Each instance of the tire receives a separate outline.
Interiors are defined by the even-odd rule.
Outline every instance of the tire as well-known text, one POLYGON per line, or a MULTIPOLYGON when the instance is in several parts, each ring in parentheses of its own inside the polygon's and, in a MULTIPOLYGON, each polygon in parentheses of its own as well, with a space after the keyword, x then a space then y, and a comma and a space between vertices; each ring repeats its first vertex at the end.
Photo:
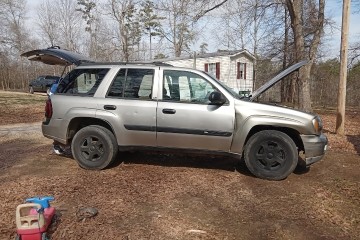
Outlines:
POLYGON ((29 91, 30 94, 34 94, 34 90, 32 86, 30 86, 29 91))
POLYGON ((118 147, 116 139, 112 132, 102 126, 92 125, 83 128, 78 131, 75 135, 72 141, 71 145, 71 149, 73 156, 77 162, 82 168, 94 170, 100 170, 105 168, 113 162, 117 155, 118 151, 118 147))
POLYGON ((298 162, 298 150, 293 140, 286 134, 282 132, 273 130, 265 130, 252 135, 246 144, 244 152, 244 157, 246 165, 251 173, 260 178, 271 180, 280 180, 284 179, 292 173, 296 167, 298 162))

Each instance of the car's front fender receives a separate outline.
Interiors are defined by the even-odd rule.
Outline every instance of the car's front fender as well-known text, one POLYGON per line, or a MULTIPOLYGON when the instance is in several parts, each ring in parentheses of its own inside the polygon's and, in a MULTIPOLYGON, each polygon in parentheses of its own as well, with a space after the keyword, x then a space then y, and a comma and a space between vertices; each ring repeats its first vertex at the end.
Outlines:
POLYGON ((284 129, 291 129, 297 132, 303 132, 305 127, 303 123, 294 119, 272 116, 267 116, 257 115, 255 116, 250 116, 245 119, 241 119, 241 117, 237 118, 236 127, 232 144, 231 148, 231 152, 241 154, 244 148, 244 146, 249 135, 253 129, 258 127, 261 129, 274 129, 278 128, 283 130, 284 129))

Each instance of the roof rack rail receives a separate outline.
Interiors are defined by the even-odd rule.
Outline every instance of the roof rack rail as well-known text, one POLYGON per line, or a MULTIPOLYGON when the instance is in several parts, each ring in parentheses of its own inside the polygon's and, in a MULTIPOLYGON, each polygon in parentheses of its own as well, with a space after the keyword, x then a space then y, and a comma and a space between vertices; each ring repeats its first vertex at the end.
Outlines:
POLYGON ((162 62, 158 62, 155 61, 151 62, 83 62, 80 64, 81 66, 96 65, 147 65, 164 66, 173 66, 173 65, 166 63, 162 62))

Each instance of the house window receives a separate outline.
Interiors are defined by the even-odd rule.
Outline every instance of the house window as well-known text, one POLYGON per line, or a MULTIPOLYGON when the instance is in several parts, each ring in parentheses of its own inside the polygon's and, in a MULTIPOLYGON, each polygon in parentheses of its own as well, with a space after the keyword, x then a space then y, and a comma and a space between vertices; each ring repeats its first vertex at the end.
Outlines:
POLYGON ((237 62, 237 79, 246 79, 246 63, 237 62))
POLYGON ((220 62, 215 62, 217 63, 206 63, 204 67, 205 68, 204 70, 218 79, 220 79, 220 62))
POLYGON ((208 73, 214 75, 212 76, 216 76, 216 63, 209 63, 209 68, 208 73))

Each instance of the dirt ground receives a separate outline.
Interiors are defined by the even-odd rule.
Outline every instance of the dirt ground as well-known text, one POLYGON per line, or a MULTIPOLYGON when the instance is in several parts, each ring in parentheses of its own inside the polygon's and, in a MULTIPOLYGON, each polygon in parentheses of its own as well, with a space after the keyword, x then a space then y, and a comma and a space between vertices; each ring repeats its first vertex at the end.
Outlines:
MULTIPOLYGON (((15 221, 15 207, 29 197, 40 195, 51 195, 55 197, 53 204, 57 209, 58 215, 50 230, 51 239, 260 239, 360 239, 360 176, 359 172, 360 156, 360 115, 355 110, 348 113, 346 125, 347 136, 339 137, 334 134, 335 115, 330 111, 321 113, 330 142, 330 149, 323 160, 306 170, 298 169, 285 180, 277 182, 267 181, 255 178, 249 172, 244 164, 232 158, 178 155, 151 153, 123 153, 111 168, 101 171, 89 171, 81 169, 72 158, 54 155, 51 150, 51 140, 44 138, 40 131, 40 124, 43 114, 38 113, 44 106, 45 96, 18 95, 11 104, 17 105, 10 111, 6 103, 0 104, 0 196, 0 239, 14 239, 16 230, 15 221), (85 207, 95 207, 98 211, 98 216, 82 219, 79 215, 79 210, 85 207), (20 101, 23 97, 41 99, 30 104, 20 101), (35 109, 34 115, 29 116, 31 109, 35 109), (5 117, 5 111, 12 115, 5 117), (8 123, 24 123, 10 125, 8 123), (29 118, 37 121, 32 123, 29 118)), ((0 101, 4 100, 4 93, 0 91, 0 101)))
POLYGON ((26 123, 37 122, 42 120, 44 116, 45 102, 47 98, 46 94, 39 93, 31 94, 19 92, 8 92, 0 91, 0 125, 14 124, 19 123, 26 123))

